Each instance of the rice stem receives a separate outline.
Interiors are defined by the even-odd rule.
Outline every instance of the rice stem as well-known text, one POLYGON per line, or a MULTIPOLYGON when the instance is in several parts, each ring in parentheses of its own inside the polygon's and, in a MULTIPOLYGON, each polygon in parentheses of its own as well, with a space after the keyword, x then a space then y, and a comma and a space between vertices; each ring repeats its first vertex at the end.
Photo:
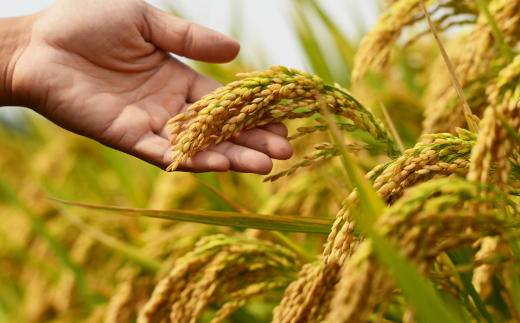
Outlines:
POLYGON ((382 110, 386 120, 393 135, 398 145, 402 155, 406 154, 405 153, 405 149, 402 141, 389 114, 388 113, 386 108, 383 102, 379 97, 378 100, 380 104, 381 110, 382 110))
POLYGON ((472 118, 473 114, 466 99, 459 81, 453 66, 442 44, 434 26, 432 22, 423 0, 420 0, 421 4, 429 25, 432 33, 437 43, 442 56, 447 66, 451 78, 463 107, 463 112, 467 122, 470 130, 474 133, 478 134, 479 130, 478 126, 472 118))

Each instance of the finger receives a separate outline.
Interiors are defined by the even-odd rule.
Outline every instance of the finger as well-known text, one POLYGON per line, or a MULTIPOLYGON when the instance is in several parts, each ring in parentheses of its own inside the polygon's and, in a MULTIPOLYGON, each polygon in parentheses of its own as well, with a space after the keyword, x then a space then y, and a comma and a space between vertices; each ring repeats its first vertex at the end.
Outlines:
POLYGON ((286 126, 286 125, 281 122, 276 122, 278 123, 271 123, 263 126, 257 127, 266 131, 267 131, 284 138, 288 136, 288 130, 286 126))
MULTIPOLYGON (((197 153, 193 156, 189 158, 185 163, 177 168, 178 171, 201 172, 227 172, 230 168, 230 162, 226 157, 219 153, 211 151, 203 151, 197 153)), ((171 153, 168 153, 168 157, 171 157, 171 153)), ((169 165, 172 162, 170 158, 169 165)))
POLYGON ((193 59, 208 62, 219 63, 228 62, 234 59, 238 54, 240 47, 239 43, 233 39, 208 28, 192 23, 166 13, 150 5, 146 5, 145 19, 149 27, 151 42, 155 45, 164 50, 193 59))
POLYGON ((208 147, 208 151, 217 152, 225 156, 230 161, 230 169, 234 171, 246 173, 268 174, 272 169, 273 165, 271 159, 266 155, 258 151, 241 146, 239 146, 227 141, 224 141, 219 144, 208 147))
MULTIPOLYGON (((127 153, 156 166, 164 170, 174 161, 171 158, 171 146, 169 140, 165 139, 150 132, 140 138, 135 144, 130 151, 126 151, 127 153)), ((178 170, 182 171, 199 172, 226 172, 230 167, 230 163, 228 159, 220 153, 208 151, 204 151, 198 153, 186 161, 186 163, 178 167, 178 170)))
POLYGON ((254 128, 252 129, 239 132, 236 136, 229 139, 229 141, 241 146, 247 147, 265 154, 272 158, 279 159, 287 159, 291 157, 293 153, 292 145, 284 138, 275 134, 259 128, 254 128))

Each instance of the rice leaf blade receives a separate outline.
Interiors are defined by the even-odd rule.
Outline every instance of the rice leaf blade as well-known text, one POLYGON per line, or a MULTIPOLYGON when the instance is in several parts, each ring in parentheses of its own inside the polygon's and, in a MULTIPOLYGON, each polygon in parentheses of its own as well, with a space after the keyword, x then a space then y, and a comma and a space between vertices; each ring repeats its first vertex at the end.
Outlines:
MULTIPOLYGON (((463 272, 458 274, 464 287, 468 293, 471 297, 476 307, 484 318, 487 320, 485 321, 492 323, 493 320, 480 296, 477 292, 475 288, 472 283, 472 272, 463 272)), ((459 249, 448 253, 448 255, 452 262, 456 265, 464 265, 471 264, 471 258, 469 255, 467 250, 459 249)))
MULTIPOLYGON (((335 42, 341 56, 344 62, 348 69, 348 76, 353 67, 353 60, 355 53, 352 45, 346 38, 335 23, 333 21, 315 0, 310 0, 309 2, 315 11, 322 20, 335 42)), ((346 84, 347 86, 350 84, 346 84)))
POLYGON ((295 24, 295 28, 301 43, 312 65, 314 73, 318 74, 328 83, 332 83, 333 77, 328 65, 324 58, 321 48, 311 27, 311 24, 300 6, 295 6, 296 12, 293 16, 293 20, 295 24))
POLYGON ((494 37, 503 55, 509 63, 513 62, 514 56, 513 52, 505 42, 503 37, 493 16, 490 12, 487 3, 483 0, 476 0, 477 3, 481 10, 484 14, 491 28, 494 37))
POLYGON ((511 272, 509 276, 510 282, 511 296, 514 308, 518 312, 520 312, 520 279, 517 268, 514 268, 511 272))
POLYGON ((367 228, 367 232, 371 239, 378 258, 386 265, 407 300, 414 305, 418 322, 429 322, 434 323, 439 322, 454 323, 456 322, 447 309, 431 284, 418 272, 417 268, 404 258, 380 235, 373 229, 367 220, 374 217, 369 217, 357 216, 363 226, 367 228))
POLYGON ((520 145, 520 137, 513 127, 508 123, 506 119, 502 113, 496 112, 496 113, 498 117, 505 129, 511 137, 515 140, 516 144, 520 145))
MULTIPOLYGON (((303 260, 307 262, 311 262, 317 260, 313 255, 308 252, 282 233, 278 231, 267 231, 276 240, 294 251, 303 258, 303 260)), ((252 213, 225 195, 214 188, 203 180, 196 176, 197 180, 203 185, 210 190, 221 199, 225 202, 231 207, 237 211, 241 213, 252 213)))
POLYGON ((155 210, 96 205, 72 202, 55 199, 50 200, 61 203, 80 207, 88 209, 108 212, 131 216, 143 216, 185 222, 192 222, 196 223, 247 228, 293 232, 328 234, 334 219, 310 217, 270 215, 259 214, 216 211, 196 210, 155 210))
POLYGON ((385 206, 382 200, 372 188, 368 182, 361 174, 357 166, 348 153, 344 144, 342 135, 337 125, 334 121, 330 112, 326 109, 322 109, 323 113, 327 120, 329 128, 334 140, 338 145, 342 154, 342 161, 352 185, 358 189, 358 193, 360 197, 361 203, 365 211, 363 216, 371 217, 368 223, 375 223, 377 218, 384 210, 385 206))
POLYGON ((432 22, 423 0, 420 0, 424 13, 426 17, 432 33, 437 43, 439 49, 447 67, 452 81, 461 102, 463 110, 464 115, 471 131, 478 134, 479 130, 478 126, 474 120, 470 117, 473 115, 465 96, 454 68, 442 44, 436 31, 435 27, 432 22))

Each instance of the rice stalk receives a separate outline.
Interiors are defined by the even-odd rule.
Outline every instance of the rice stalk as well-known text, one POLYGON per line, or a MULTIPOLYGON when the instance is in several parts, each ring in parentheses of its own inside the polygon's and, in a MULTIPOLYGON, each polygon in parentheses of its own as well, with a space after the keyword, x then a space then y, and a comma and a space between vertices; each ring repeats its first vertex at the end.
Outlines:
MULTIPOLYGON (((333 158, 341 155, 340 148, 335 144, 324 142, 323 143, 319 143, 312 146, 317 150, 312 153, 308 154, 304 156, 304 160, 296 162, 288 169, 278 173, 268 176, 262 181, 267 182, 273 182, 284 176, 289 176, 295 173, 299 168, 311 166, 316 163, 329 160, 333 158)), ((361 150, 374 151, 380 151, 384 149, 367 144, 361 143, 356 144, 350 144, 345 147, 349 153, 355 153, 361 150)))

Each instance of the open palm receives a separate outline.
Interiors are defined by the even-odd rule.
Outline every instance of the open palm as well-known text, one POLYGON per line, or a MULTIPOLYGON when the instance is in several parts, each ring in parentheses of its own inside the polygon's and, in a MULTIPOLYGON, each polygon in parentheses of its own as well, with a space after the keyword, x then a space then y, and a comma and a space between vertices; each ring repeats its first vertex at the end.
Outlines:
MULTIPOLYGON (((164 128, 167 121, 187 108, 191 104, 220 85, 216 82, 196 72, 172 56, 168 52, 207 62, 228 62, 238 54, 239 44, 232 39, 211 30, 169 15, 139 0, 92 0, 86 1, 62 0, 50 8, 35 15, 30 40, 27 47, 17 60, 13 78, 13 93, 27 106, 64 128, 164 168, 171 162, 169 137, 164 128)), ((229 169, 244 172, 268 173, 272 167, 271 158, 285 159, 292 155, 292 148, 285 138, 287 129, 281 124, 242 132, 229 142, 224 142, 192 157, 181 169, 189 171, 225 171, 229 169)))

